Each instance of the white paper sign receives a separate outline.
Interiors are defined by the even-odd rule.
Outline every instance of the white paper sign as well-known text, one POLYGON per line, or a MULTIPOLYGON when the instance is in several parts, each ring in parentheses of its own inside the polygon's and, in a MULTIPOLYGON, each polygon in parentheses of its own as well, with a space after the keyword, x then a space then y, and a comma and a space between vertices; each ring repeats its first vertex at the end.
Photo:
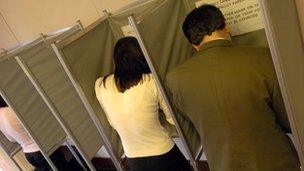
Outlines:
POLYGON ((196 2, 196 7, 198 7, 204 4, 211 4, 216 6, 222 11, 231 30, 231 33, 233 36, 238 35, 244 34, 250 32, 264 28, 261 17, 261 12, 259 4, 257 0, 204 0, 196 2))
POLYGON ((121 27, 122 33, 123 31, 124 36, 129 37, 127 36, 136 37, 135 31, 134 30, 130 25, 126 25, 126 26, 121 27))

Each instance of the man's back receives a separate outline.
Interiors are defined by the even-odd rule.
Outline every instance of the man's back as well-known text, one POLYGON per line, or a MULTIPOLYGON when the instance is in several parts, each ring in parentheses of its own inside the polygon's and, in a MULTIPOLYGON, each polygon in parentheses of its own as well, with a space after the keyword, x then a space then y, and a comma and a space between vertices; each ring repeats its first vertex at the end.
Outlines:
POLYGON ((267 171, 276 170, 299 170, 299 164, 296 152, 283 130, 290 130, 281 96, 277 83, 270 55, 267 49, 259 48, 247 48, 234 46, 227 40, 216 40, 203 45, 202 51, 170 73, 167 78, 167 86, 172 94, 175 105, 181 112, 188 116, 198 130, 201 137, 210 167, 212 171, 249 170, 267 171))

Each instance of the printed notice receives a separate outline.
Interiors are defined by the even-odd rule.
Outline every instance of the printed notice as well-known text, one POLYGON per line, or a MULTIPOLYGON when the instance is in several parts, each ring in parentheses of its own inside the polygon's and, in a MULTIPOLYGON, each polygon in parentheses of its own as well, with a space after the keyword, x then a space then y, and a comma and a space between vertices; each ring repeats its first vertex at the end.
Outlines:
POLYGON ((121 29, 125 37, 131 36, 132 37, 136 37, 135 31, 134 30, 130 25, 126 25, 126 26, 121 27, 121 29))
POLYGON ((261 10, 257 0, 204 0, 196 2, 196 7, 198 7, 204 4, 211 4, 216 6, 221 9, 226 19, 226 21, 229 26, 231 30, 231 33, 233 36, 238 35, 244 34, 250 32, 264 28, 261 17, 261 10))

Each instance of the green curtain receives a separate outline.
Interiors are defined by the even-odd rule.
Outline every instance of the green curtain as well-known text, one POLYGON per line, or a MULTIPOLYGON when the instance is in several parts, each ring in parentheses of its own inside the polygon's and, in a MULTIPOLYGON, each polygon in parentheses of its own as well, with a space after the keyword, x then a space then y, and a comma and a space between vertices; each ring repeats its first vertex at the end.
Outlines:
POLYGON ((53 148, 67 136, 48 108, 34 87, 31 83, 18 65, 14 58, 6 60, 0 62, 0 89, 4 92, 15 108, 19 119, 24 122, 31 132, 33 137, 35 137, 40 144, 42 149, 48 152, 53 148))
POLYGON ((102 125, 106 131, 106 135, 110 141, 113 147, 114 152, 119 160, 123 153, 122 147, 119 136, 115 130, 110 126, 104 113, 96 97, 94 88, 95 82, 98 78, 102 77, 107 75, 113 71, 113 65, 112 56, 115 39, 110 27, 108 20, 102 20, 99 24, 88 30, 80 36, 76 37, 76 39, 62 48, 61 50, 64 57, 68 65, 71 69, 73 74, 79 83, 85 94, 94 111, 97 115, 102 125))
MULTIPOLYGON (((139 30, 146 45, 147 49, 151 56, 154 66, 158 73, 158 74, 162 81, 164 81, 166 74, 172 69, 178 65, 183 62, 188 58, 192 56, 193 51, 190 45, 185 38, 183 34, 181 26, 188 11, 183 1, 166 0, 163 4, 153 11, 153 13, 147 16, 139 23, 139 30)), ((191 122, 184 116, 178 113, 175 113, 175 117, 176 116, 184 134, 193 156, 194 157, 197 153, 201 145, 200 138, 196 130, 191 122)))
POLYGON ((86 110, 73 86, 52 49, 45 46, 46 45, 42 42, 20 55, 20 56, 25 62, 28 66, 47 95, 49 97, 63 119, 65 123, 75 137, 76 141, 80 144, 81 150, 85 152, 87 156, 91 159, 93 158, 102 145, 101 137, 98 132, 94 124, 86 110))

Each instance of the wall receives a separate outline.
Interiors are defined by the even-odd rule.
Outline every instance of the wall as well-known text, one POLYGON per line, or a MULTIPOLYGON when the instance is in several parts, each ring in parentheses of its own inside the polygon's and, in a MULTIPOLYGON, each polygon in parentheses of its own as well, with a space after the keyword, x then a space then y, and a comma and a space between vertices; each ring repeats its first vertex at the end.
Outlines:
POLYGON ((28 1, 20 0, 0 0, 0 48, 9 48, 34 39, 38 37, 40 33, 49 33, 71 25, 80 19, 84 26, 87 26, 102 16, 103 16, 103 10, 114 11, 133 2, 138 0, 67 0, 64 1, 60 0, 26 0, 28 1))

